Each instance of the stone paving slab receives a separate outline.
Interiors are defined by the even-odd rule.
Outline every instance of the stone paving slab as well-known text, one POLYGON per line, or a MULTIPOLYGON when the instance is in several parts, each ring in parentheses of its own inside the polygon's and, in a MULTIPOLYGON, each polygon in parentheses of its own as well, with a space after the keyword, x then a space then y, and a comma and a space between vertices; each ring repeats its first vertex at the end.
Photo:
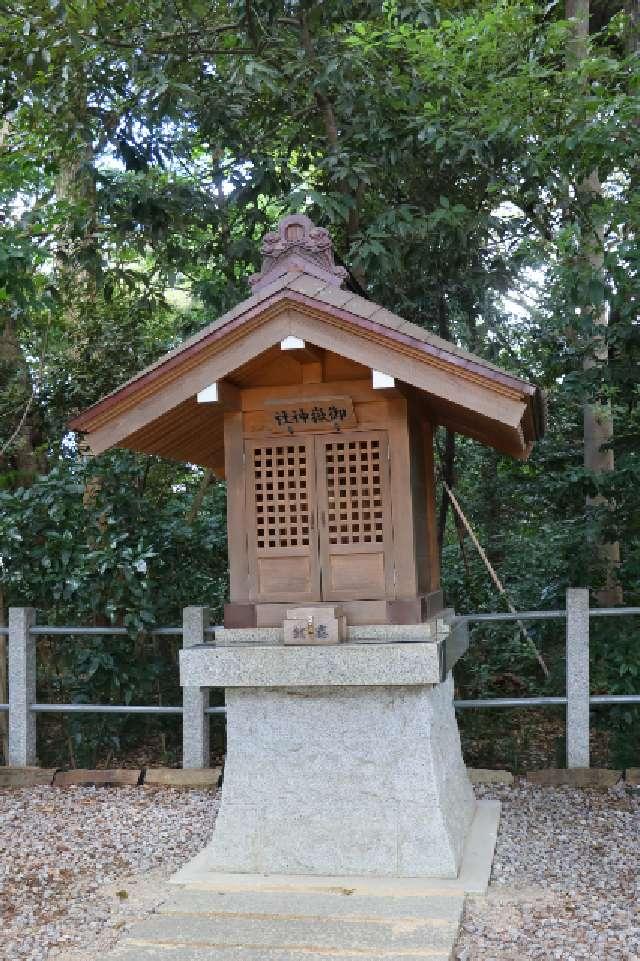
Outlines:
POLYGON ((215 961, 422 961, 450 961, 457 937, 466 891, 486 891, 500 809, 499 802, 480 802, 466 845, 460 876, 454 880, 420 878, 233 875, 211 871, 203 851, 166 886, 166 897, 155 913, 136 923, 105 961, 215 961))
MULTIPOLYGON (((230 886, 226 891, 221 877, 216 891, 167 884, 167 896, 156 912, 134 925, 106 961, 212 961, 339 961, 449 961, 457 935, 464 904, 463 893, 430 894, 412 893, 359 894, 345 885, 306 890, 269 890, 247 877, 245 887, 230 886)), ((386 890, 393 892, 396 882, 394 878, 386 890)))
POLYGON ((380 952, 343 950, 329 953, 305 951, 303 955, 298 949, 293 950, 240 948, 217 948, 213 954, 210 947, 187 947, 164 945, 153 946, 128 943, 117 949, 108 956, 108 961, 215 961, 275 961, 450 961, 452 953, 434 949, 414 950, 399 953, 393 950, 380 952))
POLYGON ((396 950, 434 948, 445 950, 451 947, 457 935, 458 923, 441 919, 393 918, 357 921, 318 917, 288 920, 286 903, 281 906, 281 917, 264 913, 244 916, 177 914, 169 916, 159 913, 135 925, 129 935, 131 940, 141 942, 177 944, 216 948, 229 947, 279 948, 289 950, 334 950, 357 949, 396 950))
POLYGON ((462 897, 440 896, 418 897, 387 897, 363 896, 351 893, 346 887, 341 893, 328 894, 290 892, 286 894, 270 891, 241 891, 219 892, 185 889, 176 891, 162 904, 161 914, 225 915, 278 916, 284 918, 374 920, 413 920, 417 921, 436 920, 458 924, 460 919, 463 901, 462 897))
POLYGON ((222 768, 219 766, 214 768, 194 769, 150 768, 146 768, 144 775, 144 786, 198 787, 204 787, 217 788, 219 784, 222 768))
POLYGON ((53 781, 55 787, 65 787, 79 785, 94 785, 113 786, 120 785, 137 786, 140 782, 142 770, 138 769, 120 769, 108 770, 76 769, 65 771, 57 771, 53 781))

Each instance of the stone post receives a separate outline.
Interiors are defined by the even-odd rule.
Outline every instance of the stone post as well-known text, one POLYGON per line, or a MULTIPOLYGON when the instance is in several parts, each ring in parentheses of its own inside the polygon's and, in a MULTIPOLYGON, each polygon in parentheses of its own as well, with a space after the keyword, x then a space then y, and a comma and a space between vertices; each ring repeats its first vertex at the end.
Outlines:
MULTIPOLYGON (((209 689, 204 687, 185 685, 183 689, 183 768, 200 769, 210 767, 210 717, 205 712, 210 703, 209 689)), ((191 606, 183 609, 183 648, 190 648, 207 643, 206 630, 209 626, 210 613, 208 607, 191 606)))
POLYGON ((31 710, 31 705, 36 701, 36 640, 31 631, 36 619, 34 608, 9 608, 9 739, 8 760, 9 766, 32 766, 36 764, 36 716, 31 710))
POLYGON ((566 733, 567 768, 587 768, 590 764, 589 729, 589 591, 585 589, 568 589, 566 600, 567 617, 566 638, 566 680, 567 700, 566 733))

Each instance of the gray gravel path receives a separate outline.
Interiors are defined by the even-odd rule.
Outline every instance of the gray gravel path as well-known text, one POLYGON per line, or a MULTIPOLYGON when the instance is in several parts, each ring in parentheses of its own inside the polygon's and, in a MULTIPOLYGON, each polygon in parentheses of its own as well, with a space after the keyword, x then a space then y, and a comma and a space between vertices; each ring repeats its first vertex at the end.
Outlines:
POLYGON ((478 796, 499 798, 503 802, 501 826, 488 897, 468 900, 455 957, 460 961, 514 961, 524 959, 543 959, 547 961, 573 961, 595 959, 638 961, 640 955, 640 799, 620 787, 607 791, 522 785, 509 788, 475 788, 478 796))
MULTIPOLYGON (((219 797, 214 792, 190 790, 79 787, 67 789, 40 787, 0 792, 0 961, 88 961, 102 957, 132 920, 148 915, 167 895, 163 880, 205 845, 212 830, 219 797)), ((454 956, 461 961, 559 961, 640 960, 640 799, 619 788, 607 792, 521 785, 511 788, 475 788, 479 796, 499 798, 503 803, 503 816, 489 895, 467 901, 462 931, 454 956)))
POLYGON ((46 786, 0 791, 0 960, 5 961, 41 961, 65 958, 89 959, 89 951, 99 953, 114 943, 121 927, 132 918, 152 909, 159 898, 160 882, 199 851, 211 837, 218 800, 217 792, 192 790, 75 787, 64 789, 46 786))

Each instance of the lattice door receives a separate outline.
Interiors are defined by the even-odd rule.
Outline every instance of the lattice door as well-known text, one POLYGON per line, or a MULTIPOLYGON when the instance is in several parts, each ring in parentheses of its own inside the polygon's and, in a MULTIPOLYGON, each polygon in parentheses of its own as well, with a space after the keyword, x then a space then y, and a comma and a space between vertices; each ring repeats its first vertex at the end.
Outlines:
POLYGON ((245 468, 247 480, 247 504, 250 512, 249 525, 249 567, 251 600, 260 601, 319 600, 320 584, 316 516, 317 511, 313 437, 286 440, 277 438, 245 442, 245 468))
POLYGON ((317 438, 321 564, 323 598, 327 600, 370 599, 393 596, 393 574, 390 549, 392 540, 389 489, 388 438, 385 431, 334 434, 317 438))

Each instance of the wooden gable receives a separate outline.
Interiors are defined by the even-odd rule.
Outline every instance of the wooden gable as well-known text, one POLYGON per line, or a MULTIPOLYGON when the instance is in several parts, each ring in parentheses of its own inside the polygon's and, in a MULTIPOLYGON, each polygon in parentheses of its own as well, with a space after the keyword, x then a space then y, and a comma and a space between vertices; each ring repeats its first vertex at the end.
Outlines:
POLYGON ((260 384, 265 370, 271 370, 271 386, 294 387, 308 376, 340 385, 339 365, 355 364, 368 375, 372 369, 383 371, 395 379, 398 390, 411 396, 431 420, 512 456, 524 459, 544 429, 544 404, 542 394, 536 387, 439 338, 340 286, 341 279, 308 259, 289 257, 275 277, 262 273, 255 294, 73 420, 69 427, 85 434, 90 448, 96 454, 116 445, 221 470, 224 457, 224 410, 246 405, 242 390, 260 384), (286 337, 300 338, 307 346, 307 358, 315 351, 316 374, 309 376, 309 367, 279 348, 286 337), (221 384, 221 399, 217 405, 197 403, 197 394, 215 382, 221 384))

